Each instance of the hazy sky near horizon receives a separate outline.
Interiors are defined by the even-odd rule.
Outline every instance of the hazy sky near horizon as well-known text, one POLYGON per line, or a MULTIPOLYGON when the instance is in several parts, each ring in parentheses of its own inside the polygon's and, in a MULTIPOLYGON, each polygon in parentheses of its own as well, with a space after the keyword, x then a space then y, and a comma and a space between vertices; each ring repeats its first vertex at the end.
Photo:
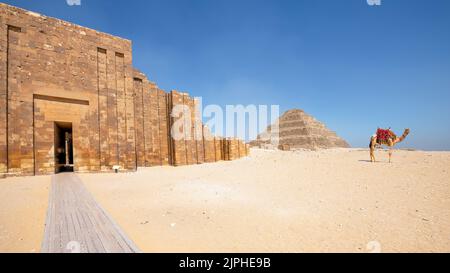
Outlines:
POLYGON ((382 6, 369 6, 366 0, 280 0, 276 1, 240 0, 81 0, 81 6, 69 6, 65 0, 1 0, 3 2, 133 40, 134 66, 145 73, 164 90, 178 90, 202 97, 204 104, 232 105, 239 104, 279 104, 282 112, 292 108, 300 108, 323 122, 355 147, 367 147, 371 136, 378 127, 391 127, 400 135, 404 128, 411 128, 412 134, 402 146, 428 150, 450 150, 450 0, 381 0, 382 6))

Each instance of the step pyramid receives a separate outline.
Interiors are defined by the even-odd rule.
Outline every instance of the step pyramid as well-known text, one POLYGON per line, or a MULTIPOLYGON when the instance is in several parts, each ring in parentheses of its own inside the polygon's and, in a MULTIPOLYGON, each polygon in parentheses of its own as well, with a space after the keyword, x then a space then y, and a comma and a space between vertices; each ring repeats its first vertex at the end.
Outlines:
POLYGON ((266 131, 259 135, 257 139, 249 144, 253 147, 272 149, 292 150, 305 149, 312 150, 334 148, 349 148, 350 146, 346 141, 341 138, 334 132, 329 129, 322 123, 306 113, 303 110, 295 109, 286 112, 272 125, 267 128, 266 131))

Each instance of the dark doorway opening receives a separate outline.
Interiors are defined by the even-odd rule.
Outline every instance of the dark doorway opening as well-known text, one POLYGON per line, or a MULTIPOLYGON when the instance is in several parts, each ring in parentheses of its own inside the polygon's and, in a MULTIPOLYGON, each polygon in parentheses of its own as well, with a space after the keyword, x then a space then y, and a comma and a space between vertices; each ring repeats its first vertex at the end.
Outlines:
POLYGON ((74 172, 73 149, 73 140, 72 123, 62 122, 55 122, 55 155, 55 173, 68 172, 74 172))

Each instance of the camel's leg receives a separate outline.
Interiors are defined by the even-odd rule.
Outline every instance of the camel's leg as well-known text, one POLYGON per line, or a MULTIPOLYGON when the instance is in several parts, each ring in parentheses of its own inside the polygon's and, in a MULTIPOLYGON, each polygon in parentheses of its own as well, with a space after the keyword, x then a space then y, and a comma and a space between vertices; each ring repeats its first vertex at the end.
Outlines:
POLYGON ((391 140, 388 145, 389 149, 389 163, 393 162, 392 161, 393 149, 394 144, 391 140))
POLYGON ((372 138, 370 144, 370 152, 371 162, 374 163, 376 162, 375 154, 376 142, 374 138, 372 138))

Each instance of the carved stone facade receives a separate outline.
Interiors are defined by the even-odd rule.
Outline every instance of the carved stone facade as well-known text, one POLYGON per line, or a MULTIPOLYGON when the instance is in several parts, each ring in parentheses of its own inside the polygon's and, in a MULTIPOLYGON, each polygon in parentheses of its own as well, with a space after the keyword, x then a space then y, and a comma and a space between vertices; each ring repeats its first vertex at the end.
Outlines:
MULTIPOLYGON (((125 171, 132 171, 138 168, 165 165, 179 166, 209 162, 225 159, 225 151, 216 152, 218 146, 223 150, 229 140, 223 140, 220 145, 215 145, 215 139, 205 138, 206 130, 202 124, 200 114, 196 108, 197 102, 187 94, 174 91, 167 93, 148 80, 146 76, 133 68, 131 41, 0 3, 0 176, 53 174, 59 170, 58 152, 65 151, 64 165, 71 165, 75 172, 93 172, 110 171, 116 168, 125 171), (193 137, 177 140, 172 137, 171 127, 181 118, 185 119, 188 126, 184 133, 193 137), (172 117, 172 110, 178 105, 184 105, 189 110, 190 118, 183 114, 172 117), (64 147, 64 136, 69 136, 64 147)), ((230 158, 240 158, 240 154, 230 158)))

